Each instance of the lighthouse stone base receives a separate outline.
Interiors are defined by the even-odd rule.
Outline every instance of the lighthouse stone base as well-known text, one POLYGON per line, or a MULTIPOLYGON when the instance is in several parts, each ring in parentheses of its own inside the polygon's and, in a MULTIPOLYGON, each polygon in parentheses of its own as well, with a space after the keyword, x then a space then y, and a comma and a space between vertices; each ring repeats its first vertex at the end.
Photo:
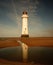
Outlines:
POLYGON ((21 35, 21 37, 29 37, 29 35, 21 35))

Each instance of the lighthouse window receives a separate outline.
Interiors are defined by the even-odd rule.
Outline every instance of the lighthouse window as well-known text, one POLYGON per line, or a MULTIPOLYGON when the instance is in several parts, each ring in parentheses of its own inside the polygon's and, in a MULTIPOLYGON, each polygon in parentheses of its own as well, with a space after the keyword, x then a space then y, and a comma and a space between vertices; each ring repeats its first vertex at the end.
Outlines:
POLYGON ((26 28, 25 29, 26 31, 26 28))

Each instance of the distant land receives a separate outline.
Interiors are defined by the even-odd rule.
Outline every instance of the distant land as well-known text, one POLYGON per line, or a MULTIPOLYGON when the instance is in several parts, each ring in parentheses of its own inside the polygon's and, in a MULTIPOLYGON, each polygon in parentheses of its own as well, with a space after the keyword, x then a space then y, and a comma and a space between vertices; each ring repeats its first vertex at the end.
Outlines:
POLYGON ((53 47, 53 37, 28 37, 30 38, 24 37, 7 37, 9 38, 5 37, 0 37, 0 48, 11 47, 20 46, 18 42, 16 41, 20 41, 19 40, 23 42, 24 43, 26 43, 29 47, 32 46, 42 47, 40 46, 45 47, 53 47))

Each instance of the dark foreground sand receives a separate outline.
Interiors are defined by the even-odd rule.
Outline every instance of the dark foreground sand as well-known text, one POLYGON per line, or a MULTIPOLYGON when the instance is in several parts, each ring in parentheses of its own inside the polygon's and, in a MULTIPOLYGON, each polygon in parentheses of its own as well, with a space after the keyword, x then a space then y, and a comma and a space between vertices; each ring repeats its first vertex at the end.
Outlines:
POLYGON ((15 62, 6 60, 3 59, 0 59, 0 65, 49 65, 47 64, 38 64, 40 63, 35 64, 34 62, 17 62, 13 61, 15 62))

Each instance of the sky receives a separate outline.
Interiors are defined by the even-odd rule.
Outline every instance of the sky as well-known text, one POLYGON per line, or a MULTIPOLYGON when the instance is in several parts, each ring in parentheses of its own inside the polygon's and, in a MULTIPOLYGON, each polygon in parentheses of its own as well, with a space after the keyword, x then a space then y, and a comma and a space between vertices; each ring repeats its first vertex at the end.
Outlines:
POLYGON ((21 15, 22 17, 22 13, 25 9, 28 13, 28 17, 29 15, 28 21, 29 35, 31 37, 53 37, 53 0, 0 0, 0 37, 20 37, 21 36, 22 28, 22 20, 21 15))

